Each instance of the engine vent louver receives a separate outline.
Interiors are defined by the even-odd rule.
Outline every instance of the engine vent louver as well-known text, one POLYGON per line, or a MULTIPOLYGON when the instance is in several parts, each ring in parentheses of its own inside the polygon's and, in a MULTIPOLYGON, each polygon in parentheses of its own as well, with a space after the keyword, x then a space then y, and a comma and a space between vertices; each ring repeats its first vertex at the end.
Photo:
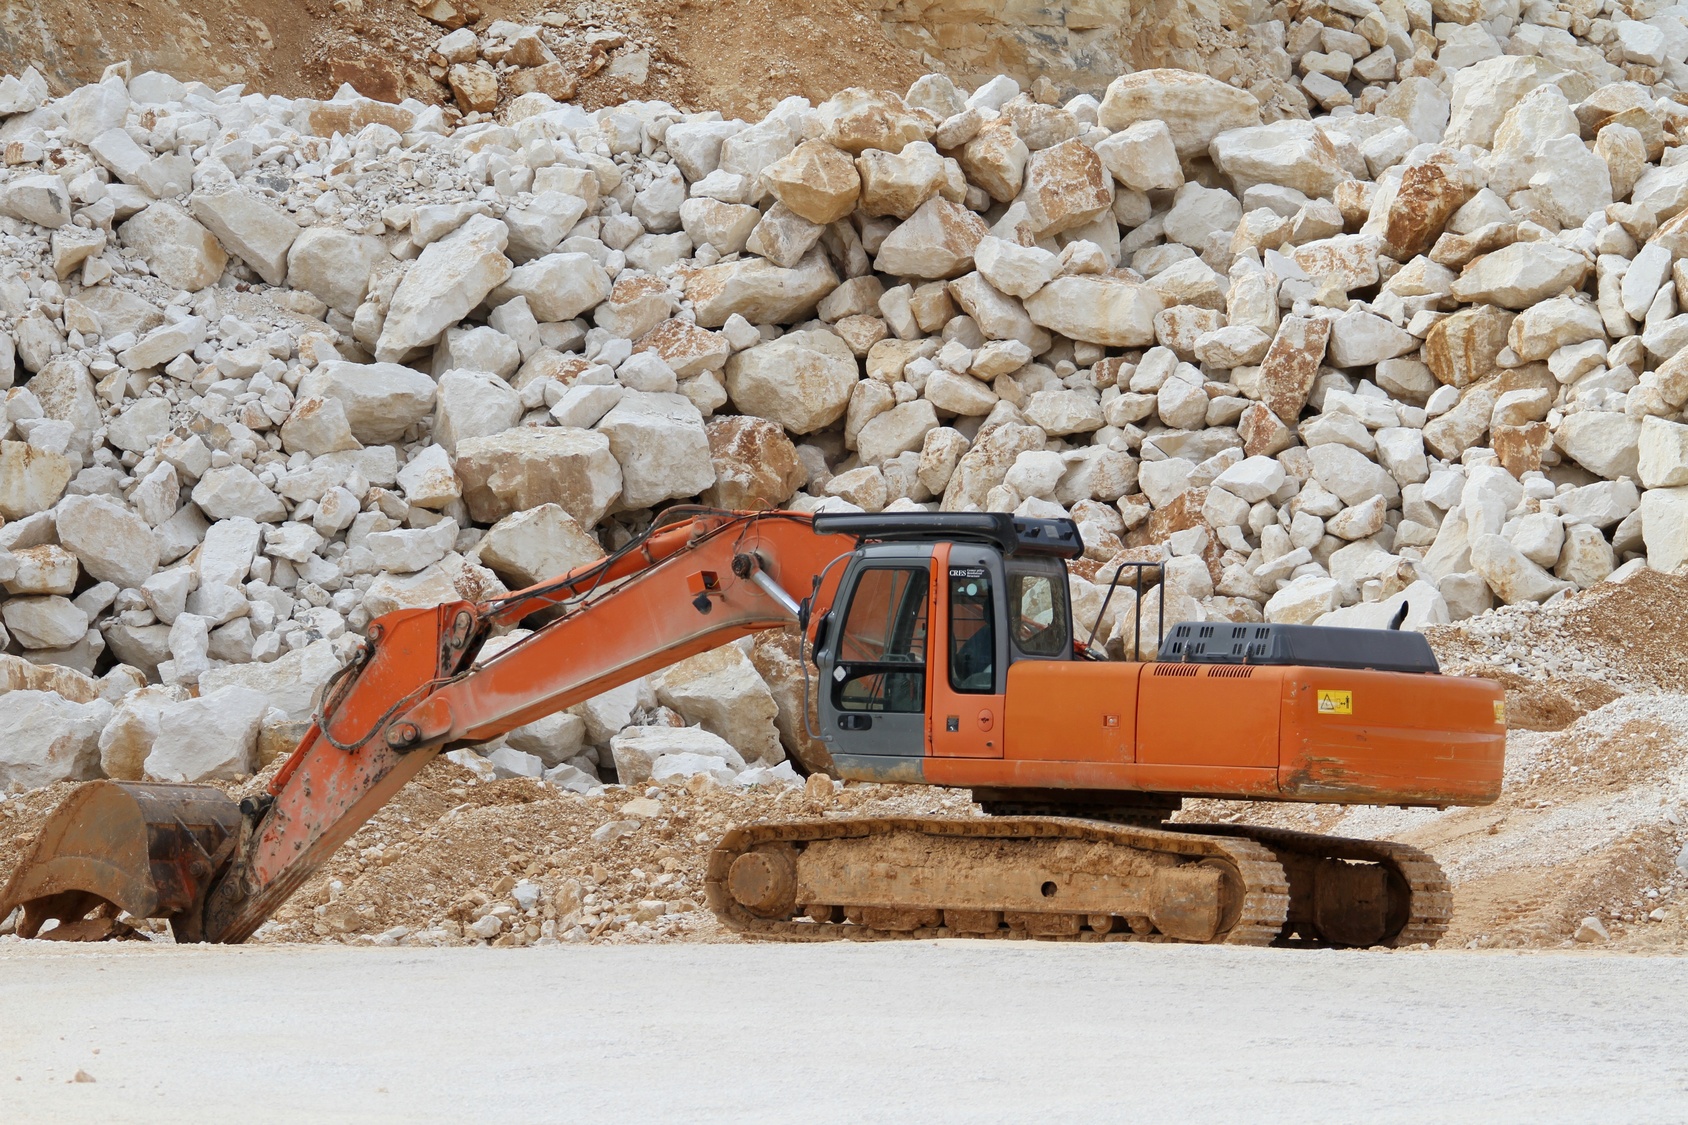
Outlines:
POLYGON ((1361 629, 1299 625, 1215 622, 1187 622, 1174 625, 1161 648, 1160 659, 1165 662, 1216 665, 1289 665, 1357 669, 1426 674, 1439 673, 1438 663, 1426 639, 1419 633, 1403 630, 1361 629))

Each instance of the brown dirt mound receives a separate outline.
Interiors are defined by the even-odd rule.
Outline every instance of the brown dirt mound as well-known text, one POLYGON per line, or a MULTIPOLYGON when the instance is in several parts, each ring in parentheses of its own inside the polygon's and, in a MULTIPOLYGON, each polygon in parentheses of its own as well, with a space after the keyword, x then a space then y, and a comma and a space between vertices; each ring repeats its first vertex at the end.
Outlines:
POLYGON ((1482 676, 1506 687, 1509 727, 1524 730, 1558 730, 1623 694, 1688 692, 1688 578, 1643 570, 1621 583, 1603 583, 1544 610, 1534 606, 1513 607, 1450 625, 1428 628, 1425 633, 1447 674, 1482 676))
MULTIPOLYGON (((1163 64, 1198 69, 1246 86, 1260 77, 1246 26, 1247 7, 1204 0, 1138 0, 1120 5, 1078 0, 1036 4, 941 0, 592 0, 564 5, 537 0, 480 0, 478 29, 497 19, 541 22, 556 32, 561 56, 570 41, 595 31, 620 32, 645 63, 607 70, 582 81, 576 100, 589 109, 636 98, 667 100, 685 110, 717 109, 730 116, 758 116, 783 97, 799 94, 817 102, 852 84, 899 91, 928 70, 940 70, 970 87, 1003 72, 1027 85, 1046 77, 1066 96, 1085 91, 1100 96, 1108 81, 1124 71, 1163 64)), ((159 70, 220 88, 238 82, 268 95, 329 97, 342 82, 383 100, 445 101, 450 92, 429 75, 424 54, 445 33, 404 0, 40 0, 0 5, 0 56, 7 71, 38 65, 56 94, 99 78, 106 65, 129 59, 137 71, 159 70)))

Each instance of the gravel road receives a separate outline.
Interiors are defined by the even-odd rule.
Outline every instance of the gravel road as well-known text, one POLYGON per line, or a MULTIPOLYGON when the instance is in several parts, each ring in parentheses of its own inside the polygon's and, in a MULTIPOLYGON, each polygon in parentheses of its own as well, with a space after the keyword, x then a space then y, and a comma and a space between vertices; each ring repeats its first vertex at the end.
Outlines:
POLYGON ((0 1097, 8 1122, 255 1121, 883 1121, 1168 1120, 1493 1122, 1586 1119, 1680 1122, 1688 1094, 1688 959, 1563 954, 1417 953, 1384 954, 968 942, 806 946, 678 945, 479 951, 456 949, 65 947, 0 944, 0 1097))

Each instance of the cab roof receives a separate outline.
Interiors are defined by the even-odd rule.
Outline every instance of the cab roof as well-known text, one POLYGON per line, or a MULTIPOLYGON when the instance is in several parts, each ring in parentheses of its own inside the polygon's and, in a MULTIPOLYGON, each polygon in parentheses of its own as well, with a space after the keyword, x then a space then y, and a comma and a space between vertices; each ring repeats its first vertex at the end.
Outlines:
POLYGON ((943 513, 911 512, 903 513, 817 513, 812 520, 817 533, 849 535, 860 541, 917 542, 951 541, 987 543, 998 548, 1005 556, 1048 556, 1070 559, 1081 557, 1084 549, 1075 521, 1067 518, 1028 518, 1005 513, 943 513))

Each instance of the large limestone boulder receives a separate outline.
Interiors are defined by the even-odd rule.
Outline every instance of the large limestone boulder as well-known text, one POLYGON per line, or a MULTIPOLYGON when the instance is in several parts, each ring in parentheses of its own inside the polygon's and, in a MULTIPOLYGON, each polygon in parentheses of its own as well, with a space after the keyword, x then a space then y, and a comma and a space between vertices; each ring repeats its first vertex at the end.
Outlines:
POLYGON ((1151 346, 1156 340, 1154 320, 1165 304, 1161 295, 1149 286, 1118 276, 1104 274, 1058 277, 1024 300, 1025 310, 1035 324, 1074 340, 1111 347, 1130 348, 1151 346))
POLYGON ((923 204, 947 186, 946 162, 928 142, 909 143, 899 154, 868 150, 858 157, 855 164, 860 183, 860 208, 868 216, 907 219, 923 204))
POLYGON ((120 702, 99 736, 99 766, 101 774, 112 779, 138 781, 145 777, 144 764, 158 733, 160 716, 166 707, 187 698, 186 690, 178 686, 149 686, 127 696, 120 702))
POLYGON ((1310 198, 1328 198, 1337 184, 1349 178, 1328 135, 1313 122, 1290 119, 1270 124, 1229 130, 1217 135, 1209 146, 1215 165, 1230 178, 1238 195, 1259 184, 1278 185, 1295 189, 1310 198))
POLYGON ((176 289, 197 291, 213 284, 220 278, 227 262, 227 256, 215 236, 175 202, 159 199, 117 228, 120 241, 141 256, 164 283, 176 289))
POLYGON ((90 615, 75 603, 60 595, 10 597, 0 604, 0 618, 16 643, 25 650, 60 649, 75 645, 85 637, 90 621, 90 615))
POLYGON ((940 196, 928 200, 885 238, 874 261, 874 268, 880 272, 897 276, 925 278, 948 278, 958 276, 972 269, 974 249, 989 230, 978 216, 963 206, 940 196))
POLYGON ((1345 505, 1357 505, 1379 494, 1390 500, 1399 495, 1399 487, 1390 474, 1357 450, 1341 444, 1328 443, 1312 447, 1308 452, 1313 468, 1314 478, 1326 489, 1340 498, 1345 505))
POLYGON ((608 739, 619 782, 624 785, 638 785, 704 771, 723 783, 730 783, 746 766, 744 759, 726 740, 704 729, 692 727, 652 726, 628 726, 608 739))
POLYGON ((312 456, 327 453, 343 453, 349 449, 362 449, 363 445, 351 430, 351 422, 346 417, 346 409, 339 399, 325 399, 319 395, 305 395, 294 401, 294 408, 282 425, 282 448, 289 453, 308 453, 312 456))
POLYGON ((492 524, 512 513, 555 502, 587 529, 595 525, 622 493, 622 474, 606 435, 583 429, 523 427, 488 437, 470 439, 460 444, 454 464, 472 518, 481 523, 492 524))
POLYGON ((901 97, 893 92, 850 86, 815 107, 815 117, 827 142, 852 155, 858 155, 869 148, 897 153, 912 142, 929 140, 936 126, 930 116, 913 111, 901 97))
POLYGON ((894 407, 877 415, 864 424, 856 435, 857 450, 863 465, 879 465, 904 453, 921 450, 926 433, 938 427, 938 420, 932 403, 924 400, 914 400, 894 407))
POLYGON ((387 443, 399 440, 410 427, 424 418, 434 409, 438 387, 433 379, 419 371, 396 363, 359 364, 334 360, 323 365, 300 381, 300 396, 333 399, 339 403, 353 438, 362 443, 387 443))
POLYGON ((855 356, 844 341, 828 330, 793 331, 773 341, 756 345, 731 357, 726 368, 726 388, 739 411, 776 421, 793 433, 807 434, 830 425, 843 416, 860 373, 855 356))
MULTIPOLYGON (((449 327, 463 319, 511 276, 513 266, 503 253, 510 233, 504 223, 485 215, 474 215, 450 235, 429 244, 410 267, 393 295, 376 349, 376 359, 393 363, 437 341, 449 327)), ((541 315, 535 292, 512 292, 505 299, 526 295, 537 316, 541 315)), ((521 268, 528 270, 545 262, 546 258, 521 268)))
POLYGON ((137 588, 156 571, 160 549, 147 522, 121 503, 104 496, 70 496, 57 508, 56 525, 61 545, 77 557, 86 573, 98 580, 115 582, 119 587, 137 588))
POLYGON ((685 282, 685 296, 694 303, 697 324, 705 328, 720 328, 736 313, 754 324, 794 322, 812 313, 819 302, 838 286, 840 280, 822 249, 815 247, 789 270, 756 256, 693 271, 685 282))
POLYGON ((492 302, 501 305, 518 297, 526 299, 534 317, 543 322, 569 320, 591 310, 609 297, 613 288, 611 278, 592 257, 584 253, 565 252, 547 255, 510 271, 492 295, 492 302))
POLYGON ((1475 194, 1471 179, 1446 152, 1438 151, 1422 162, 1408 165, 1387 202, 1374 203, 1373 214, 1379 221, 1368 221, 1366 231, 1381 234, 1384 252, 1399 261, 1406 262, 1430 250, 1454 213, 1475 194))
POLYGON ((79 467, 77 462, 63 454, 37 448, 21 441, 0 441, 0 517, 10 520, 20 519, 50 509, 60 498, 79 467))
POLYGON ((444 449, 437 445, 423 447, 397 474, 397 483, 409 503, 413 506, 433 510, 443 509, 461 497, 461 488, 452 467, 451 459, 444 449))
POLYGON ((1496 131, 1507 114, 1531 90, 1556 78, 1562 71, 1541 57, 1505 55, 1477 62, 1454 73, 1450 82, 1450 115, 1443 143, 1452 148, 1470 144, 1487 148, 1494 142, 1496 131))
POLYGON ((332 224, 309 227, 298 233, 289 248, 286 269, 290 287, 308 292, 344 315, 353 317, 367 292, 369 279, 377 264, 389 256, 383 241, 375 236, 357 234, 332 224))
POLYGON ((318 691, 341 665, 330 640, 321 639, 294 650, 269 663, 230 664, 201 673, 199 684, 201 695, 208 695, 226 688, 241 688, 262 695, 268 706, 284 713, 289 721, 306 721, 313 717, 318 691))
POLYGON ((1648 567, 1669 573, 1679 572, 1688 561, 1688 487, 1650 489, 1642 493, 1639 509, 1648 567))
POLYGON ((99 735, 112 714, 112 705, 101 699, 79 704, 48 691, 16 690, 0 693, 0 786, 20 785, 26 788, 37 788, 59 782, 90 780, 99 777, 99 735))
POLYGON ((1638 471, 1641 482, 1646 488, 1677 487, 1688 485, 1688 425, 1650 416, 1643 420, 1638 439, 1638 471))
POLYGON ((944 491, 941 507, 942 511, 967 511, 984 510, 986 499, 991 489, 1000 484, 1021 453, 1044 450, 1047 440, 1044 431, 1036 426, 1009 424, 991 430, 973 444, 955 466, 944 491))
POLYGON ((1171 133, 1164 122, 1152 119, 1138 122, 1114 133, 1096 145, 1096 152, 1108 170, 1120 184, 1134 191, 1177 190, 1185 180, 1171 133))
POLYGON ((1518 242, 1477 258, 1467 265, 1453 285, 1453 296, 1460 301, 1492 304, 1511 309, 1523 309, 1557 295, 1564 289, 1581 287, 1593 264, 1581 253, 1547 242, 1518 242))
POLYGON ((994 200, 1006 203, 1015 197, 1021 188, 1029 151, 1025 141, 1019 137, 1011 119, 1001 116, 986 122, 977 134, 963 144, 956 157, 969 181, 984 190, 994 200))
POLYGON ((1166 124, 1180 158, 1187 161, 1206 152, 1216 136, 1227 130, 1261 124, 1260 105, 1250 93, 1204 75, 1176 69, 1150 69, 1118 77, 1108 87, 1097 115, 1101 126, 1113 131, 1121 130, 1143 121, 1158 120, 1166 124))
POLYGON ((503 596, 508 590, 491 571, 470 562, 454 552, 440 561, 416 573, 403 575, 381 574, 371 583, 363 599, 363 607, 373 618, 400 609, 427 608, 446 602, 461 600, 480 602, 503 596))
POLYGON ((1461 309, 1437 321, 1431 328, 1424 345, 1425 360, 1431 371, 1441 383, 1458 388, 1463 388, 1497 371, 1497 357, 1506 346, 1515 314, 1492 305, 1478 305, 1461 309))
POLYGON ((63 228, 70 222, 72 210, 70 198, 63 179, 57 175, 41 174, 20 176, 0 187, 0 213, 52 230, 63 228))
POLYGON ((190 196, 189 205, 192 215, 208 228, 228 252, 242 259, 270 285, 282 285, 286 279, 289 250, 301 231, 299 225, 281 209, 242 187, 203 188, 190 196))
POLYGON ((651 679, 658 701, 679 713, 683 718, 728 741, 745 760, 771 766, 785 759, 775 722, 778 709, 768 688, 736 642, 682 661, 651 679))
POLYGON ((702 415, 689 399, 680 394, 627 391, 595 428, 609 439, 611 450, 621 467, 623 508, 635 509, 650 507, 664 500, 694 496, 714 484, 715 476, 702 415))
POLYGON ((704 504, 734 510, 760 510, 784 507, 807 480, 808 475, 781 423, 749 415, 733 415, 711 419, 705 427, 716 482, 700 495, 704 504))
POLYGON ((1556 579, 1499 534, 1476 535, 1471 544, 1471 561, 1473 569, 1481 576, 1496 596, 1509 605, 1525 602, 1539 602, 1560 591, 1569 588, 1569 583, 1556 579))
POLYGON ((256 767, 256 743, 268 702, 262 693, 241 686, 229 686, 164 708, 159 715, 158 731, 144 765, 145 776, 167 783, 192 783, 210 780, 237 780, 251 774, 256 767))
POLYGON ((497 522, 481 540, 474 553, 475 558, 513 588, 529 587, 604 557, 602 546, 558 504, 548 503, 529 510, 514 513, 497 522))
POLYGON ((101 683, 73 669, 56 664, 36 664, 16 656, 0 654, 0 696, 16 691, 32 691, 51 692, 74 702, 83 703, 102 698, 101 683))
POLYGON ((672 318, 663 321, 639 338, 635 345, 635 353, 652 350, 681 380, 710 371, 720 371, 732 351, 722 334, 705 329, 685 320, 672 318))
POLYGON ((1114 203, 1113 181, 1096 152, 1081 140, 1074 138, 1030 154, 1019 200, 1026 208, 1028 222, 1040 238, 1083 226, 1104 213, 1114 203))
POLYGON ((760 632, 753 642, 750 659, 769 690, 778 709, 775 724, 787 756, 808 773, 834 774, 836 769, 826 744, 808 732, 820 730, 818 711, 819 673, 813 662, 807 662, 807 696, 809 711, 807 725, 804 718, 805 684, 805 663, 800 652, 802 643, 795 630, 760 632))
POLYGON ((1614 412, 1581 412, 1564 417, 1554 435, 1554 443, 1560 451, 1589 471, 1608 480, 1638 476, 1640 455, 1639 445, 1643 427, 1641 419, 1614 412))
POLYGON ((1322 616, 1336 610, 1341 603, 1339 581, 1323 575, 1309 574, 1295 579, 1277 591, 1265 604, 1264 614, 1267 621, 1286 624, 1311 624, 1322 616))
POLYGON ((792 211, 810 222, 824 225, 845 217, 854 209, 861 187, 861 180, 851 155, 823 141, 809 140, 801 143, 788 154, 763 170, 763 181, 775 197, 792 211))
POLYGON ((490 372, 475 370, 452 370, 444 373, 438 383, 432 439, 448 454, 454 453, 458 442, 469 438, 488 436, 503 432, 516 424, 523 414, 519 395, 505 380, 490 372))

